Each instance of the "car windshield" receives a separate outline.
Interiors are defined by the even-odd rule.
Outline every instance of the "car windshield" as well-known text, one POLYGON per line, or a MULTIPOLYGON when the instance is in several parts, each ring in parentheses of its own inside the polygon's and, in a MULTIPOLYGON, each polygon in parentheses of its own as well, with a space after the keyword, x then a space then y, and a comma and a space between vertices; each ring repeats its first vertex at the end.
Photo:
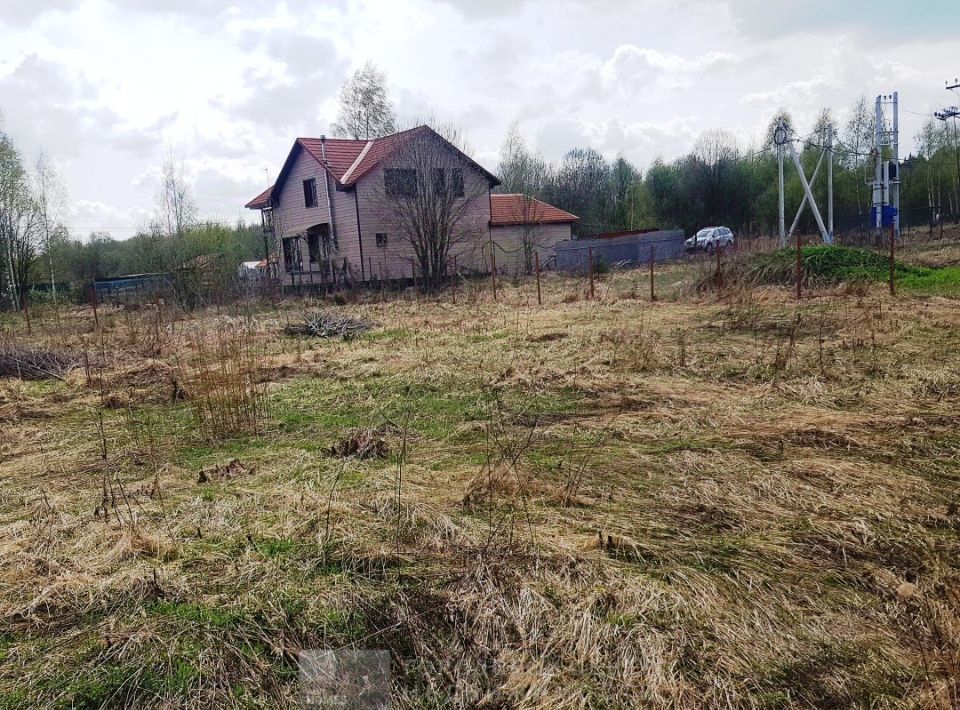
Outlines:
POLYGON ((696 237, 705 237, 710 235, 710 233, 716 228, 704 228, 706 229, 701 229, 696 235, 696 237))

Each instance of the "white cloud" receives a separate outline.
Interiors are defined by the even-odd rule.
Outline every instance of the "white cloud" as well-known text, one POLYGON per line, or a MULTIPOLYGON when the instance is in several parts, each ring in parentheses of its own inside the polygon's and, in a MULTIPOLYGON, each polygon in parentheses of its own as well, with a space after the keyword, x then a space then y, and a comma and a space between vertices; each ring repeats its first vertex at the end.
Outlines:
MULTIPOLYGON (((295 135, 328 133, 341 83, 351 70, 372 59, 387 71, 401 122, 430 115, 462 126, 479 160, 492 169, 507 125, 514 120, 549 160, 574 147, 591 145, 611 158, 620 153, 644 169, 656 155, 670 159, 688 149, 702 130, 728 128, 747 146, 778 108, 787 108, 803 129, 825 105, 841 117, 856 97, 900 90, 903 108, 923 113, 952 98, 942 90, 942 80, 956 74, 957 41, 946 31, 960 20, 960 3, 942 0, 865 12, 866 0, 839 3, 816 0, 791 7, 754 0, 348 0, 320 3, 303 0, 5 0, 0 22, 5 35, 0 50, 0 107, 8 129, 29 161, 41 147, 58 161, 76 206, 75 230, 84 234, 95 221, 130 228, 152 211, 160 165, 170 147, 182 156, 203 214, 233 219, 245 202, 265 186, 264 168, 275 175, 295 135)), ((905 113, 901 122, 906 146, 924 118, 905 113)))

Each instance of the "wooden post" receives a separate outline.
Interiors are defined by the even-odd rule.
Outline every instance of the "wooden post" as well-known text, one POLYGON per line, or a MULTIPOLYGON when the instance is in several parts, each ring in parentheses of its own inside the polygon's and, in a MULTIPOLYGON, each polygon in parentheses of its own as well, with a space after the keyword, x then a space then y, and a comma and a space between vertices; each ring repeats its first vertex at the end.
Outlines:
POLYGON ((891 296, 896 294, 895 284, 895 228, 892 223, 890 226, 890 248, 889 271, 889 288, 891 296))
POLYGON ((796 297, 799 301, 802 296, 802 238, 798 231, 796 239, 796 265, 795 269, 796 291, 796 297))
POLYGON ((492 277, 492 284, 493 296, 495 303, 497 300, 497 282, 496 278, 497 274, 494 244, 493 240, 491 238, 491 261, 492 269, 491 273, 492 277))
POLYGON ((540 264, 539 252, 535 250, 534 252, 535 260, 535 267, 536 281, 537 293, 538 305, 542 305, 541 288, 540 275, 541 271, 540 264))
POLYGON ((28 336, 32 334, 32 329, 29 306, 29 292, 28 290, 23 293, 22 298, 22 304, 26 323, 28 336))
POLYGON ((718 289, 722 288, 723 284, 721 266, 721 255, 722 247, 719 243, 715 248, 716 262, 716 272, 715 277, 718 289))
POLYGON ((595 294, 594 277, 594 264, 593 260, 592 245, 588 249, 588 268, 589 278, 590 296, 591 300, 594 299, 595 294))
POLYGON ((652 243, 650 246, 650 267, 649 271, 650 279, 650 298, 651 302, 655 301, 655 286, 654 275, 655 253, 655 248, 652 243))
POLYGON ((457 256, 454 254, 453 261, 452 286, 453 302, 455 306, 457 302, 457 282, 458 278, 457 263, 457 256))
POLYGON ((98 309, 98 302, 95 281, 92 284, 91 290, 92 304, 95 321, 95 325, 99 328, 98 309))

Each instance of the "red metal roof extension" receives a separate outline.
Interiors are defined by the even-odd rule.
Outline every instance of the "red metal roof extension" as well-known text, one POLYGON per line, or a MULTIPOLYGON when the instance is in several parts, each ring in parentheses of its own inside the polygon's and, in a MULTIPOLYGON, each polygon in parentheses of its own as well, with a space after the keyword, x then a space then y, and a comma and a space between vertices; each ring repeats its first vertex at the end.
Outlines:
POLYGON ((532 224, 568 223, 579 221, 578 217, 534 198, 519 194, 492 194, 491 199, 491 214, 490 225, 495 226, 502 226, 532 224))
POLYGON ((244 205, 246 209, 262 209, 268 205, 272 194, 273 186, 271 186, 244 205))

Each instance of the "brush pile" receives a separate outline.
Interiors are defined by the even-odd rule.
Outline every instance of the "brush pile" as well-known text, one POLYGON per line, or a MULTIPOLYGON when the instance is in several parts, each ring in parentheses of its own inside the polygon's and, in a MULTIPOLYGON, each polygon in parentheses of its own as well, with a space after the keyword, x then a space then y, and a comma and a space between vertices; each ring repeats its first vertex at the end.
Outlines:
POLYGON ((370 330, 376 323, 323 312, 319 312, 306 315, 301 323, 288 325, 285 329, 285 334, 292 335, 328 338, 341 336, 345 339, 350 339, 370 330))
POLYGON ((79 364, 79 359, 73 354, 65 352, 40 348, 8 347, 0 346, 0 377, 15 377, 27 380, 62 379, 79 364))
POLYGON ((343 458, 352 457, 359 459, 381 458, 388 455, 390 449, 386 439, 387 434, 392 432, 392 427, 383 426, 375 429, 368 428, 352 430, 344 439, 329 447, 328 451, 329 455, 343 458))

